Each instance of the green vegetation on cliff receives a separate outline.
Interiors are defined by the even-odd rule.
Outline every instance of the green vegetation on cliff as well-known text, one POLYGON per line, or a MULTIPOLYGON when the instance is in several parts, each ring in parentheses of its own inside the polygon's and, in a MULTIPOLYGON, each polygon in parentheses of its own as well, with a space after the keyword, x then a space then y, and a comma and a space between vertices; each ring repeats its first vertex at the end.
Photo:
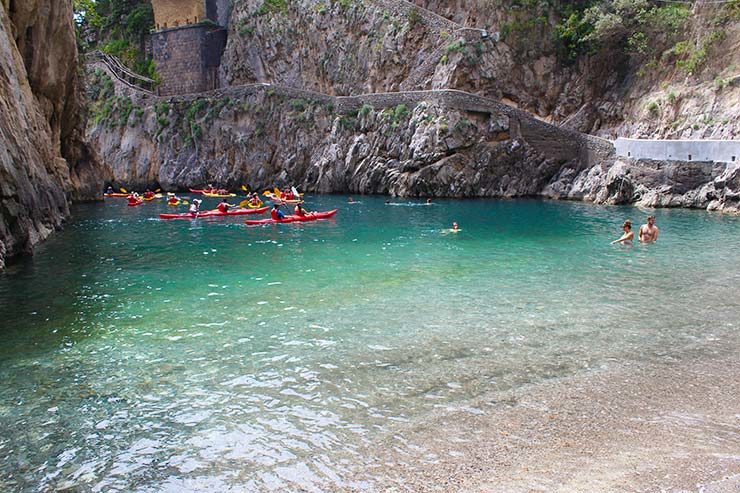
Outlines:
POLYGON ((151 2, 147 0, 73 0, 77 33, 81 51, 99 50, 117 57, 130 68, 136 72, 156 80, 157 76, 153 60, 147 56, 145 48, 146 38, 149 32, 154 26, 154 17, 151 2))
POLYGON ((697 11, 692 2, 667 2, 656 0, 583 0, 571 2, 561 2, 557 0, 493 0, 494 5, 507 13, 500 29, 502 37, 518 51, 531 50, 534 45, 544 52, 556 52, 563 62, 573 62, 585 55, 606 55, 615 62, 614 55, 630 61, 634 65, 653 69, 661 64, 678 67, 690 75, 696 74, 707 60, 711 51, 726 36, 725 29, 729 23, 740 20, 740 0, 732 0, 697 11), (701 26, 702 37, 691 36, 690 23, 701 26))

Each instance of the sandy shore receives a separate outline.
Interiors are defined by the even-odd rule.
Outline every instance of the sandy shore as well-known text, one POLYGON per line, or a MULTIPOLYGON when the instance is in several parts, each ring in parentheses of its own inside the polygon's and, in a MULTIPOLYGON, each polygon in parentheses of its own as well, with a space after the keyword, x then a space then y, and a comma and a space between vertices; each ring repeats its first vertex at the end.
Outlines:
POLYGON ((693 491, 709 493, 740 492, 740 355, 726 350, 722 355, 702 355, 701 360, 673 361, 658 364, 625 366, 614 363, 606 370, 545 382, 477 400, 464 409, 430 416, 422 425, 387 438, 368 463, 365 472, 381 479, 378 491, 450 492, 682 492, 693 491))

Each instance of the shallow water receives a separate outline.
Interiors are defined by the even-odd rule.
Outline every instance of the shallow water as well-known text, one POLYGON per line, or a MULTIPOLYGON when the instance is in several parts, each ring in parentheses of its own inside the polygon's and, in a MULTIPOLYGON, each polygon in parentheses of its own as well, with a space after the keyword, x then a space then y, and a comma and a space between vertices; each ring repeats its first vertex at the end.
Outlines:
POLYGON ((453 409, 487 412, 469 404, 481 396, 550 379, 632 363, 703 358, 740 349, 740 260, 736 253, 740 218, 685 210, 655 210, 662 237, 656 245, 610 246, 626 217, 638 226, 651 211, 575 203, 528 201, 439 201, 427 207, 420 201, 363 197, 350 206, 342 196, 311 197, 309 209, 341 208, 335 219, 311 223, 247 227, 240 218, 163 222, 155 216, 169 208, 152 202, 130 209, 123 200, 76 207, 68 228, 41 246, 33 258, 12 266, 0 278, 0 312, 3 342, 0 353, 0 490, 34 491, 67 488, 83 491, 278 491, 299 488, 316 492, 339 487, 371 489, 375 480, 394 471, 370 470, 366 453, 384 446, 389 436, 412 457, 426 458, 404 435, 431 414, 453 409), (461 223, 461 232, 448 232, 453 220, 461 223))

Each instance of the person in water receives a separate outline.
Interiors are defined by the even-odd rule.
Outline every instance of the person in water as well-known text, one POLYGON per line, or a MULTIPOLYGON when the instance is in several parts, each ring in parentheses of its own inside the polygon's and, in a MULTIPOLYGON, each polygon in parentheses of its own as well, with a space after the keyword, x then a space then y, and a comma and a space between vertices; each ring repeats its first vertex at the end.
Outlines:
POLYGON ((274 220, 281 220, 285 217, 284 213, 280 210, 279 205, 280 204, 275 203, 272 210, 271 211, 271 218, 274 220))
POLYGON ((655 226, 655 215, 650 215, 647 219, 647 223, 640 227, 638 237, 640 242, 656 242, 659 234, 659 230, 657 226, 655 226))
POLYGON ((625 245, 631 245, 633 241, 634 234, 632 230, 632 225, 630 220, 625 220, 622 227, 623 231, 623 235, 618 239, 611 242, 611 244, 619 243, 625 245))
POLYGON ((229 209, 232 208, 236 207, 236 205, 228 203, 227 199, 223 199, 218 205, 217 208, 220 212, 224 213, 228 212, 229 209))
POLYGON ((432 203, 432 198, 427 198, 426 203, 427 205, 431 205, 432 203))
POLYGON ((198 214, 202 200, 200 199, 193 199, 189 207, 189 212, 194 214, 198 214))
POLYGON ((347 202, 349 203, 353 203, 354 201, 352 197, 350 196, 349 195, 348 200, 347 202))
POLYGON ((459 226, 457 222, 453 222, 452 229, 455 230, 459 230, 459 226))

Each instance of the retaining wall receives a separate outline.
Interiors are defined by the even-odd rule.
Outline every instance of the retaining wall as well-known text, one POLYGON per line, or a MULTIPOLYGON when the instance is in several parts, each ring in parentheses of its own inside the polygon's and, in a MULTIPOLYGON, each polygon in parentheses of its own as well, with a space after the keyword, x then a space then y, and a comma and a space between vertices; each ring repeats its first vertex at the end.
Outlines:
POLYGON ((740 162, 740 141, 716 140, 651 140, 618 138, 614 144, 618 156, 634 159, 646 159, 668 161, 698 161, 734 163, 740 162))

